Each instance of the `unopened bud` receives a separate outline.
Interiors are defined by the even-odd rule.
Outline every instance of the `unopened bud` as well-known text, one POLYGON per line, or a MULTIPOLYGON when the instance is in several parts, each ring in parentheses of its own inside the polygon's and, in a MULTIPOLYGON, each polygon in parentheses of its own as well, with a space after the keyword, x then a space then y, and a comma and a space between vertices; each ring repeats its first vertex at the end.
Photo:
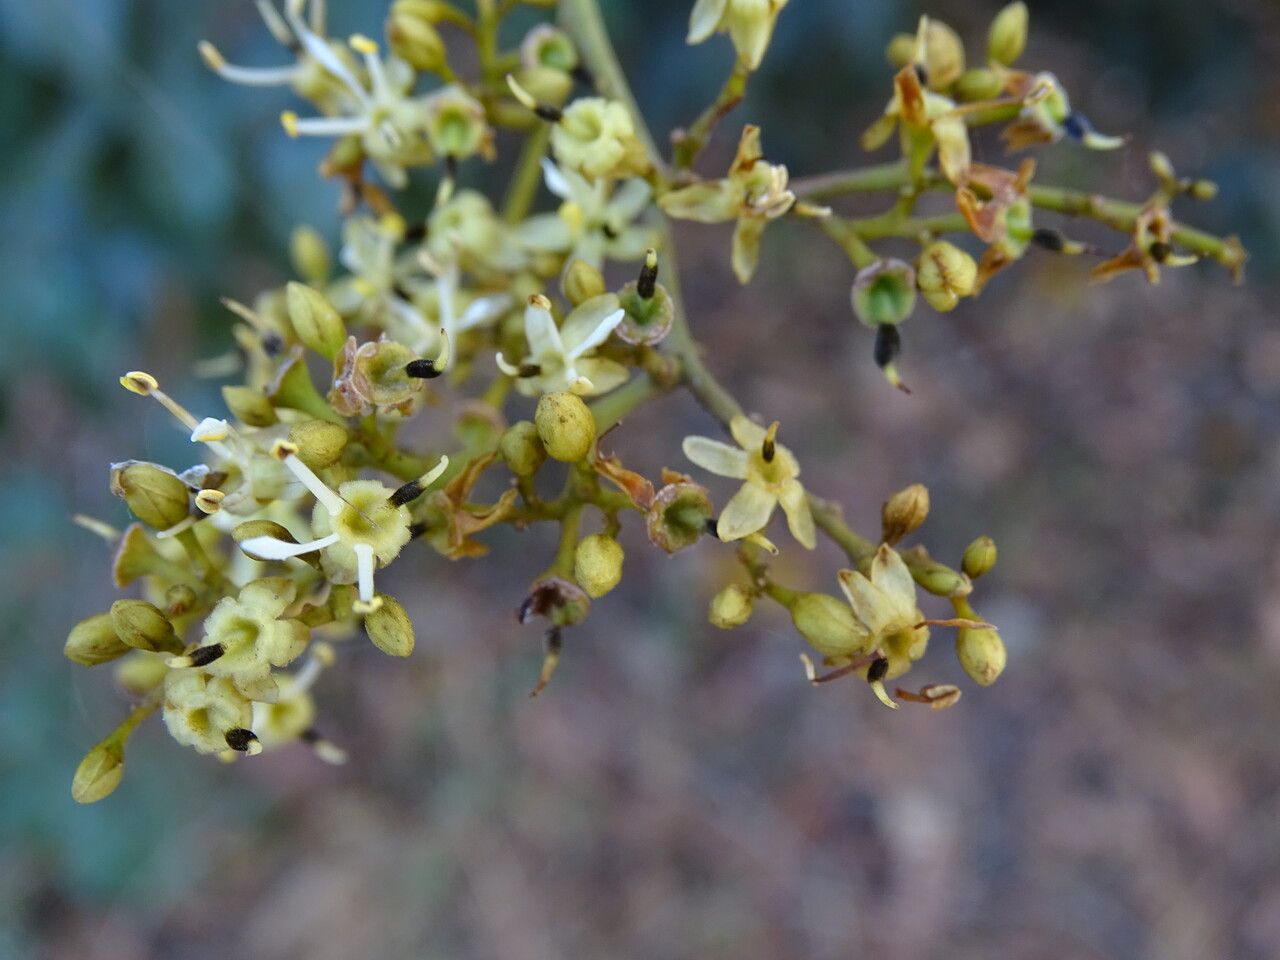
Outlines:
POLYGON ((286 288, 286 299, 289 319, 300 342, 308 348, 331 360, 335 357, 342 348, 347 336, 344 323, 337 311, 324 295, 311 287, 297 282, 290 282, 286 288))
POLYGON ((708 619, 713 626, 722 629, 731 629, 746 623, 752 615, 754 604, 754 595, 748 587, 735 583, 725 587, 714 596, 709 604, 708 619))
POLYGON ((102 800, 113 792, 122 780, 124 768, 124 743, 117 735, 113 734, 89 751, 77 767, 72 782, 72 797, 77 803, 88 804, 102 800))
POLYGON ((433 0, 397 0, 391 6, 385 28, 388 43, 395 54, 415 69, 424 72, 437 72, 446 62, 446 47, 435 25, 441 17, 438 8, 445 5, 433 0))
POLYGON ((924 248, 920 257, 917 273, 917 285, 926 302, 940 312, 948 312, 956 306, 961 298, 973 294, 977 275, 977 266, 972 256, 952 243, 945 241, 935 241, 924 248))
POLYGON ((536 427, 532 422, 523 420, 514 424, 504 432, 499 442, 499 452, 511 472, 518 477, 529 477, 535 474, 545 461, 546 453, 536 427))
POLYGON ((574 556, 574 578, 592 599, 597 598, 611 591, 619 583, 622 576, 624 552, 617 540, 604 534, 593 534, 582 539, 577 545, 574 556))
POLYGON ((144 523, 157 530, 168 529, 186 519, 190 510, 190 492, 186 484, 171 471, 154 464, 139 462, 114 465, 111 474, 111 488, 113 493, 123 498, 133 514, 144 523))
POLYGON ((885 50, 886 59, 896 69, 900 69, 912 62, 915 56, 917 45, 917 39, 915 35, 907 33, 901 33, 895 35, 889 42, 885 50))
POLYGON ((924 548, 920 546, 901 552, 915 581, 921 588, 934 595, 945 597, 963 597, 972 592, 972 584, 966 576, 932 559, 924 548))
POLYGON ((929 88, 936 91, 945 90, 963 74, 965 66, 965 57, 963 43, 955 31, 942 21, 930 18, 925 29, 924 67, 926 71, 926 83, 929 88))
POLYGON ((1027 38, 1029 14, 1026 4, 1020 0, 1004 7, 993 20, 989 30, 987 54, 989 60, 1007 66, 1013 64, 1023 52, 1027 38))
POLYGON ((121 599, 112 604, 110 615, 116 632, 121 641, 132 648, 146 651, 180 653, 182 646, 170 621, 160 609, 147 601, 136 599, 121 599))
POLYGON ((962 562, 962 572, 972 579, 977 579, 992 569, 997 561, 997 550, 995 542, 989 536, 979 536, 964 551, 962 562))
POLYGON ((144 651, 131 651, 130 655, 120 660, 114 668, 114 676, 117 683, 132 696, 140 698, 161 684, 169 671, 165 656, 152 654, 144 651))
POLYGON ((260 390, 241 385, 227 385, 222 388, 223 401, 232 414, 240 421, 248 426, 257 427, 269 426, 277 422, 277 417, 274 409, 266 395, 260 390))
POLYGON ((909 486, 892 495, 884 504, 882 510, 882 541, 891 545, 895 544, 922 524, 927 517, 930 504, 928 490, 924 485, 917 483, 909 486))
POLYGON ((965 71, 956 83, 954 93, 956 99, 962 102, 975 102, 993 99, 1001 94, 1003 87, 1003 80, 997 72, 984 66, 965 71))
POLYGON ((827 656, 858 656, 869 652, 874 640, 854 615, 848 603, 826 594, 818 593, 800 593, 789 607, 793 622, 800 635, 817 650, 827 656))
POLYGON ((290 238, 290 258, 297 273, 313 286, 321 286, 327 282, 332 268, 332 259, 328 246, 322 236, 313 228, 307 225, 299 225, 293 231, 290 238))
POLYGON ((575 258, 570 263, 563 276, 561 289, 566 298, 575 307, 592 298, 604 294, 607 290, 604 280, 599 270, 583 260, 575 258))
POLYGON ((1002 639, 994 628, 961 628, 956 635, 956 650, 958 658, 967 675, 978 684, 985 686, 994 682, 1006 666, 1007 652, 1002 639))
POLYGON ((882 259, 858 271, 851 292, 851 304, 856 317, 868 326, 897 325, 909 317, 913 309, 916 295, 915 271, 908 263, 895 259, 882 259))
POLYGON ((380 594, 381 604, 364 618, 365 630, 373 644, 385 654, 398 657, 406 657, 412 653, 415 641, 412 623, 404 608, 395 598, 380 594))
POLYGON ((64 653, 67 658, 81 665, 92 666, 113 660, 128 652, 131 648, 121 640, 115 630, 111 613, 101 613, 85 619, 72 628, 64 645, 64 653))
POLYGON ((538 434, 548 455, 563 462, 577 462, 585 458, 593 448, 596 440, 596 426, 590 410, 584 401, 576 395, 568 392, 544 394, 536 405, 535 422, 538 434))
POLYGON ((309 467, 314 470, 320 470, 333 464, 340 458, 350 438, 348 431, 340 425, 325 420, 306 420, 293 425, 288 436, 289 442, 295 446, 297 456, 309 467))

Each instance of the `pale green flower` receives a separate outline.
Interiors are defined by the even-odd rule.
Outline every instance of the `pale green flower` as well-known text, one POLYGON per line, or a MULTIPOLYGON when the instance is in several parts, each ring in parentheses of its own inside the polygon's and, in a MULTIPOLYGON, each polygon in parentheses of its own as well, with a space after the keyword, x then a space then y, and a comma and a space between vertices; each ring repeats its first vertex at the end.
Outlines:
POLYGON ((525 315, 525 331, 529 352, 520 366, 513 366, 499 353, 496 358, 499 368, 516 379, 516 388, 528 396, 567 391, 583 396, 602 394, 624 383, 628 376, 627 368, 613 359, 593 356, 595 349, 606 341, 625 316, 616 295, 607 293, 585 301, 569 314, 561 327, 557 328, 547 298, 540 295, 531 296, 525 315))
POLYGON ((916 585, 907 566, 896 550, 886 544, 882 544, 872 562, 869 576, 853 570, 841 570, 838 575, 839 581, 858 621, 872 638, 872 644, 881 650, 890 663, 885 678, 892 679, 906 672, 914 661, 924 655, 929 637, 929 630, 917 605, 916 585))
POLYGON ((775 440, 778 426, 776 422, 767 429, 756 424, 744 416, 738 415, 731 420, 729 428, 737 447, 713 439, 694 436, 684 438, 682 448, 687 458, 699 466, 717 475, 743 480, 743 485, 725 506, 716 523, 716 533, 722 541, 734 541, 762 531, 779 505, 784 510, 791 535, 803 546, 812 550, 816 542, 814 522, 804 489, 797 478, 801 469, 791 452, 775 440))
POLYGON ((687 43, 692 44, 701 43, 717 32, 729 34, 739 58, 752 70, 758 68, 768 47, 777 18, 788 0, 697 0, 691 13, 687 43))
POLYGON ((194 670, 172 670, 166 675, 163 699, 163 721, 175 740, 202 753, 221 753, 229 749, 228 734, 248 729, 252 721, 252 707, 250 702, 228 678, 212 676, 205 671, 194 670))
POLYGON ((637 139, 632 117, 624 104, 599 97, 582 97, 570 103, 552 128, 551 141, 553 152, 561 168, 569 167, 593 178, 616 176, 626 172, 635 172, 638 164, 642 166, 643 149, 637 139))

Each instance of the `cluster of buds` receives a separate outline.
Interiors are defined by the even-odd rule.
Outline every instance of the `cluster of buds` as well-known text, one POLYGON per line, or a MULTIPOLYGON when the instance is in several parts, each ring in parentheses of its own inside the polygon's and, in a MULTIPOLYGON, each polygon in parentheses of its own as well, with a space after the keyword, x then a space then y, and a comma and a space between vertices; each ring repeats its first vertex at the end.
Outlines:
MULTIPOLYGON (((319 733, 311 688, 354 636, 395 658, 412 653, 415 633, 406 606, 374 585, 379 571, 409 554, 464 560, 488 554, 484 532, 497 525, 557 524, 560 538, 548 566, 510 600, 519 623, 543 618, 545 655, 533 693, 545 689, 563 652, 564 631, 581 623, 623 580, 622 522, 638 517, 650 543, 669 555, 709 542, 735 552, 748 576, 715 594, 708 618, 719 629, 746 624, 763 598, 778 602, 830 672, 803 658, 812 682, 858 674, 882 702, 951 706, 959 688, 935 681, 914 690, 888 687, 924 658, 932 627, 954 628, 959 664, 978 685, 994 682, 1006 664, 1003 640, 971 607, 972 582, 992 569, 997 550, 987 537, 973 541, 957 571, 902 543, 925 522, 930 496, 918 483, 887 500, 878 539, 860 538, 801 482, 800 457, 781 442, 778 420, 747 416, 707 370, 680 303, 666 218, 733 225, 730 265, 742 284, 755 274, 766 225, 796 218, 820 224, 854 259, 853 312, 876 332, 875 359, 896 385, 901 326, 919 300, 949 312, 1034 243, 1068 254, 1087 248, 1032 225, 1031 162, 1014 171, 972 162, 969 133, 979 122, 1008 121, 1004 142, 1016 149, 1067 138, 1104 150, 1118 144, 1095 133, 1050 74, 1015 70, 1026 40, 1026 7, 1015 2, 995 18, 983 67, 967 68, 959 36, 935 19, 889 45, 897 71, 890 105, 863 141, 873 148, 897 131, 904 161, 894 208, 869 222, 846 220, 808 201, 783 164, 764 159, 760 127, 746 123, 727 173, 704 179, 692 167, 700 147, 762 60, 786 0, 696 0, 688 41, 726 32, 738 54, 725 90, 681 139, 673 162, 661 157, 626 91, 591 0, 560 0, 560 26, 535 25, 512 50, 501 50, 500 27, 513 4, 478 3, 474 15, 446 0, 393 0, 385 25, 386 48, 367 36, 329 37, 321 0, 258 0, 263 22, 291 59, 279 67, 237 67, 206 41, 199 50, 210 69, 235 84, 290 87, 310 108, 281 114, 285 133, 334 138, 321 174, 339 181, 344 222, 336 251, 315 229, 299 226, 290 245, 296 278, 243 303, 227 300, 237 352, 217 369, 241 374, 221 389, 226 412, 195 416, 143 371, 124 374, 122 387, 163 407, 192 442, 190 462, 174 467, 130 459, 110 466, 109 485, 134 518, 123 531, 84 516, 80 524, 110 542, 115 585, 134 592, 69 631, 66 657, 89 668, 110 663, 134 708, 86 757, 73 778, 75 799, 96 802, 120 784, 127 738, 154 712, 175 740, 201 753, 243 758, 300 742, 325 761, 341 763, 345 751, 319 733), (656 475, 645 476, 602 448, 606 435, 639 403, 683 384, 719 419, 733 442, 693 435, 656 475), (794 545, 812 551, 823 531, 845 550, 851 566, 834 574, 844 597, 786 588, 770 572, 771 557, 794 545), (968 231, 988 246, 979 261, 912 212, 917 196, 934 188, 951 190, 968 231), (502 209, 470 186, 475 163, 494 161, 499 128, 525 137, 502 209), (406 423, 449 418, 431 454, 407 441, 406 423), (920 241, 917 258, 879 257, 867 242, 887 235, 920 241), (425 204, 393 200, 429 167, 439 167, 425 204), (918 590, 948 600, 954 616, 929 619, 920 608, 918 590), (730 480, 719 506, 687 465, 730 480), (475 49, 458 57, 454 39, 475 49)), ((1209 197, 1210 185, 1177 177, 1167 159, 1155 158, 1159 191, 1131 217, 1132 248, 1098 267, 1099 276, 1184 262, 1169 206, 1175 196, 1209 197)))

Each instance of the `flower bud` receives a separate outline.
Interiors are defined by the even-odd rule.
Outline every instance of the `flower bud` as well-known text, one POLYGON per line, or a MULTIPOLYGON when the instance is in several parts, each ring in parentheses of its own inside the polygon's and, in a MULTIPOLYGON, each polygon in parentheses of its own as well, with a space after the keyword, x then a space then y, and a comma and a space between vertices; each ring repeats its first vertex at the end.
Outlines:
POLYGON ((964 551, 962 562, 962 571, 972 579, 977 579, 994 567, 997 559, 997 549, 993 540, 987 536, 982 536, 975 539, 964 551))
POLYGON ((857 619, 848 603, 826 594, 818 593, 800 593, 789 607, 793 622, 800 635, 817 650, 827 656, 858 656, 869 652, 875 640, 857 619))
POLYGON ((515 75, 516 83, 537 103, 554 110, 565 103, 573 92, 573 76, 559 69, 543 66, 521 68, 515 75))
POLYGON ((900 69, 913 61, 916 52, 917 40, 915 34, 901 33, 895 35, 889 42, 885 51, 886 60, 896 69, 900 69))
POLYGON ((527 68, 546 67, 565 73, 571 73, 579 64, 579 56, 571 38, 563 31, 548 24, 542 24, 535 27, 527 34, 520 47, 521 62, 527 68))
POLYGON ((622 576, 624 552, 617 540, 604 534, 593 534, 582 539, 577 545, 574 556, 574 578, 592 599, 605 595, 616 587, 622 576))
POLYGON ((954 30, 942 21, 930 18, 927 23, 925 34, 924 66, 926 71, 926 84, 932 90, 938 91, 946 89, 964 73, 965 57, 963 43, 954 30))
POLYGON ((169 669, 167 662, 168 656, 164 654, 154 654, 144 651, 135 650, 118 662, 114 668, 115 680, 122 688, 134 697, 142 697, 162 683, 169 669))
POLYGON ((446 64, 446 47, 435 26, 440 18, 438 8, 444 5, 435 0, 395 0, 390 9, 385 27, 385 31, 388 43, 395 55, 417 70, 424 72, 437 72, 446 64))
POLYGON ((940 312, 948 312, 956 306, 961 298, 973 294, 977 275, 977 265, 969 254, 948 241, 935 241, 922 250, 917 271, 917 285, 924 298, 932 307, 940 312))
POLYGON ((286 296, 289 319, 300 342, 308 348, 331 360, 337 355, 346 339, 345 325, 337 311, 324 295, 311 287, 297 282, 290 282, 286 287, 286 296))
POLYGON ((247 386, 237 385, 227 385, 222 388, 222 396, 227 407, 237 419, 248 426, 257 427, 269 426, 277 422, 278 418, 269 400, 262 391, 247 386))
POLYGON ((457 160, 489 152, 492 146, 492 133, 487 123, 484 107, 459 86, 450 85, 431 94, 423 103, 426 122, 426 131, 431 147, 437 154, 457 160))
POLYGON ((395 598, 382 594, 378 594, 383 603, 364 617, 365 631, 376 647, 388 656, 406 657, 412 653, 415 641, 412 623, 403 606, 395 598))
POLYGON ((552 458, 565 462, 576 462, 585 458, 594 446, 596 438, 596 426, 590 410, 584 401, 576 395, 568 392, 544 394, 537 404, 535 415, 536 429, 546 451, 552 458))
POLYGON ((689 481, 677 481, 665 485, 657 493, 646 515, 647 531, 650 541, 668 553, 673 553, 693 545, 707 529, 707 525, 714 515, 714 509, 705 487, 689 481))
POLYGON ((145 651, 178 653, 182 652, 182 643, 178 638, 170 621, 158 607, 144 600, 132 599, 121 599, 112 604, 110 615, 115 630, 120 640, 130 647, 145 651))
POLYGON ((959 102, 974 102, 995 99, 1002 91, 1004 82, 1000 74, 990 68, 981 67, 966 70, 957 81, 953 93, 959 102))
POLYGON ((176 525, 187 517, 190 509, 188 486, 167 468, 144 462, 132 461, 127 463, 113 465, 110 481, 112 493, 124 499, 131 512, 141 521, 154 529, 163 530, 176 525))
POLYGON ((882 510, 882 541, 890 545, 895 544, 922 524, 927 517, 930 505, 928 491, 924 485, 917 483, 909 486, 892 495, 884 504, 882 510))
POLYGON ((858 271, 851 292, 851 302, 854 313, 866 326, 895 325, 900 323, 911 315, 916 295, 915 270, 908 264, 898 259, 882 259, 858 271))
POLYGON ((546 452, 539 437, 537 428, 531 421, 523 420, 514 424, 505 431, 499 441, 499 452, 505 463, 516 477, 531 477, 539 470, 546 458, 546 452))
POLYGON ((89 804, 102 800, 113 792, 122 780, 124 768, 124 743, 115 733, 92 748, 81 761, 74 774, 71 791, 73 799, 78 803, 89 804))
POLYGON ((333 464, 340 458, 350 438, 348 431, 338 424, 321 420, 306 420, 293 425, 288 436, 289 442, 295 446, 297 455, 307 466, 314 470, 320 470, 333 464))
POLYGON ((1004 669, 1007 658, 1006 648, 998 632, 992 628, 962 628, 957 631, 956 642, 956 652, 961 665, 970 678, 980 685, 986 686, 994 682, 1004 669))
POLYGON ((293 231, 290 238, 290 259, 297 273, 313 286, 322 286, 327 282, 332 268, 332 258, 327 244, 318 231, 307 225, 298 225, 293 231))
POLYGON ((740 626, 748 621, 752 614, 754 605, 754 597, 750 589, 744 585, 735 583, 725 587, 713 597, 709 605, 708 620, 714 626, 721 629, 730 629, 740 626))
POLYGON ((1004 7, 993 20, 989 32, 987 52, 988 60, 1008 66, 1014 63, 1022 53, 1027 39, 1029 14, 1026 4, 1020 0, 1004 7))
POLYGON ((64 656, 76 663, 87 666, 92 666, 113 660, 129 652, 130 647, 121 640, 115 630, 111 613, 102 613, 84 619, 71 629, 64 645, 64 656))
POLYGON ((605 283, 600 271, 583 260, 575 258, 570 263, 563 276, 561 288, 566 298, 575 307, 592 298, 604 294, 607 290, 605 283))
POLYGON ((921 588, 934 595, 945 597, 966 597, 972 590, 972 584, 966 576, 932 559, 922 546, 901 552, 915 581, 921 588))

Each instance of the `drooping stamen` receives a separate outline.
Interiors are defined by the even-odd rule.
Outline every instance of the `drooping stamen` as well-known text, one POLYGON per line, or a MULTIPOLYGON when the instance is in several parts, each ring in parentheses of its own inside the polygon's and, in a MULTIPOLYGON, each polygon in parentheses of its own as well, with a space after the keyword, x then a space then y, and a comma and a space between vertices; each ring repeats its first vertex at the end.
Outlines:
POLYGON ((294 111, 283 111, 280 116, 282 126, 289 137, 294 138, 305 135, 310 136, 343 136, 351 134, 362 133, 368 129, 368 120, 362 116, 352 117, 324 117, 300 118, 294 111))
POLYGON ((374 587, 374 577, 375 559, 372 545, 365 543, 356 543, 353 548, 357 558, 358 595, 361 602, 371 604, 375 600, 374 587))
POLYGON ((891 385, 909 395, 912 391, 906 386, 897 370, 895 361, 901 350, 901 336, 896 326, 888 324, 877 325, 873 353, 873 358, 891 385))
POLYGON ((648 300, 652 298, 656 291, 656 284, 658 273, 658 259, 656 250, 651 248, 646 251, 645 260, 638 277, 636 290, 638 295, 643 299, 648 300))
POLYGON ((507 84, 516 100, 540 118, 548 122, 557 123, 563 119, 564 115, 563 111, 552 105, 541 103, 528 91, 520 85, 513 75, 509 74, 506 77, 507 84))
POLYGON ((233 728, 225 733, 225 739, 229 747, 233 750, 250 756, 254 756, 261 753, 263 748, 259 739, 253 731, 243 728, 233 728))
POLYGON ((981 629, 995 629, 993 624, 983 621, 965 618, 948 618, 944 619, 924 619, 914 625, 913 629, 929 626, 981 629))
POLYGON ((309 728, 300 734, 300 739, 311 747, 319 759, 331 765, 341 765, 347 762, 348 756, 345 750, 322 736, 315 728, 309 728))
POLYGON ((206 666, 224 656, 226 652, 224 645, 220 643, 215 643, 207 646, 198 647, 189 654, 172 657, 166 660, 166 665, 171 668, 177 669, 206 666))
MULTIPOLYGON (((197 439, 195 435, 201 429, 202 421, 198 421, 196 417, 161 390, 155 377, 141 371, 131 371, 122 376, 119 382, 128 390, 139 395, 151 397, 159 403, 192 434, 193 441, 197 439)), ((218 439, 211 439, 206 441, 211 449, 221 457, 233 459, 232 452, 218 439)))
POLYGON ((779 427, 779 421, 774 421, 768 429, 763 440, 761 448, 761 456, 766 463, 772 463, 776 454, 776 437, 779 427))
POLYGON ((449 458, 442 455, 437 464, 429 471, 421 477, 406 483, 393 492, 389 498, 391 504, 398 507, 408 504, 422 495, 434 480, 444 473, 449 464, 449 458))
POLYGON ((268 30, 279 43, 286 47, 296 51, 300 48, 298 41, 292 34, 284 20, 274 7, 269 0, 254 0, 257 8, 268 30))
POLYGON ((923 687, 917 692, 910 691, 900 687, 895 690, 895 694, 899 699, 909 702, 926 704, 935 709, 945 709, 954 705, 960 698, 962 692, 959 687, 949 684, 931 684, 923 687))
POLYGON ((285 16, 290 26, 308 54, 326 70, 344 83, 360 103, 366 108, 371 104, 368 93, 344 63, 330 47, 326 40, 311 30, 301 17, 301 3, 290 1, 285 8, 285 16))
POLYGON ((316 551, 331 545, 340 539, 339 534, 333 533, 328 536, 304 543, 291 543, 268 536, 248 538, 240 543, 241 550, 257 559, 265 561, 287 559, 316 551))
POLYGON ((560 659, 562 647, 562 633, 560 627, 554 626, 547 630, 544 639, 545 654, 539 677, 529 695, 532 698, 538 696, 548 684, 556 669, 560 659))
POLYGON ((421 379, 432 379, 441 375, 446 371, 450 358, 450 342, 447 330, 442 328, 440 332, 442 343, 441 351, 434 360, 421 359, 412 361, 406 364, 405 371, 409 377, 421 379))
POLYGON ((326 509, 330 516, 337 516, 346 505, 344 500, 332 490, 304 463, 296 456, 297 446, 286 441, 276 441, 271 448, 272 456, 282 461, 326 509))
POLYGON ((214 45, 207 41, 201 41, 198 46, 199 52, 207 67, 225 80, 242 85, 266 87, 284 85, 294 82, 301 74, 301 67, 297 64, 281 67, 255 68, 238 66, 228 63, 214 45))

